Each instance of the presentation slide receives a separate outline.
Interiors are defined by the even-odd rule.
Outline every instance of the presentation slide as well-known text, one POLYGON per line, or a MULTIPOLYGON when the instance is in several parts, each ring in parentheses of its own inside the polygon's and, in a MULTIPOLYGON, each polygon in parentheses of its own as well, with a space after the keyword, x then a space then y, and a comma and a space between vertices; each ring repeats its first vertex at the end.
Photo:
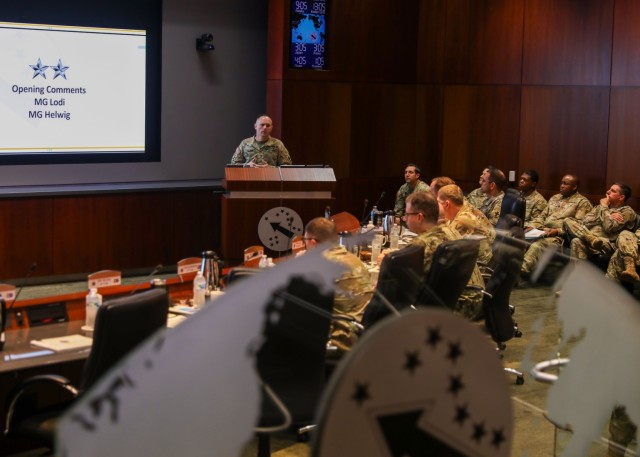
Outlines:
POLYGON ((146 35, 145 30, 130 30, 0 22, 0 43, 11 43, 0 48, 0 122, 3 132, 0 136, 0 154, 25 154, 29 155, 81 153, 145 153, 146 35))

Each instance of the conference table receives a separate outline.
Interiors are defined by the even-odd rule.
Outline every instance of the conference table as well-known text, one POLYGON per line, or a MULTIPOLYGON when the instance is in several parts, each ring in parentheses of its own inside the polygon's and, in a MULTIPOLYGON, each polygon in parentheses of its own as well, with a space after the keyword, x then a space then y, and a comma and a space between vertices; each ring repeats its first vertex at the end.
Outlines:
MULTIPOLYGON (((90 353, 91 347, 86 347, 58 352, 33 345, 31 341, 74 335, 92 336, 82 329, 86 321, 77 319, 65 322, 17 328, 12 328, 6 331, 4 349, 0 354, 2 361, 0 365, 0 401, 4 401, 9 391, 14 387, 30 377, 41 374, 58 374, 66 377, 76 386, 80 381, 85 361, 90 353)), ((25 443, 17 443, 12 440, 5 440, 4 434, 0 433, 0 449, 12 453, 23 451, 28 448, 25 443)), ((174 327, 185 319, 184 315, 175 314, 170 311, 167 324, 168 328, 174 327)), ((0 427, 4 431, 5 423, 4 410, 0 416, 0 427)), ((180 306, 189 306, 176 303, 172 308, 180 306)))
POLYGON ((0 373, 9 373, 17 370, 30 369, 37 367, 43 367, 68 362, 87 359, 89 348, 59 352, 41 348, 31 345, 31 341, 83 333, 81 329, 85 321, 76 320, 65 322, 17 329, 7 331, 4 351, 0 352, 3 361, 0 365, 0 373))

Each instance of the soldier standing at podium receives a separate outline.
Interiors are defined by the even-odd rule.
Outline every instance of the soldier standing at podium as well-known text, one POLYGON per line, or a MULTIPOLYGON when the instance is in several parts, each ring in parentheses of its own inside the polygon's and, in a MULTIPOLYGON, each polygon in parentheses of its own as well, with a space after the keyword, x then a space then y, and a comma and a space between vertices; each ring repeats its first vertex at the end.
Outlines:
POLYGON ((254 125, 256 135, 243 140, 237 148, 231 159, 231 164, 243 164, 250 167, 262 167, 288 165, 292 163, 289 153, 283 143, 278 139, 271 137, 271 132, 273 128, 273 124, 272 120, 269 116, 263 115, 258 117, 254 125))

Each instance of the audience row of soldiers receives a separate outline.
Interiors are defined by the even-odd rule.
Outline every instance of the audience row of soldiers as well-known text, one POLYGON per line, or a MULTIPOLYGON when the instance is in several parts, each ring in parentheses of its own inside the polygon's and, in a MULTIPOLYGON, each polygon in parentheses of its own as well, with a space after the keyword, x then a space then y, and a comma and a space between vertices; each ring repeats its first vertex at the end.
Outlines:
MULTIPOLYGON (((567 243, 570 247, 572 258, 583 260, 595 255, 603 254, 611 257, 605 277, 617 282, 634 282, 640 280, 635 268, 640 262, 638 251, 639 230, 632 232, 636 224, 636 213, 628 204, 631 194, 631 187, 621 182, 613 183, 599 203, 593 206, 588 199, 578 192, 579 178, 571 173, 562 177, 558 194, 554 195, 547 201, 536 189, 539 177, 535 170, 524 170, 519 181, 519 189, 526 201, 524 228, 526 233, 537 228, 541 235, 533 240, 526 252, 521 272, 526 279, 533 271, 543 252, 550 247, 560 248, 567 243)), ((406 198, 415 192, 430 191, 436 196, 440 207, 440 221, 452 226, 463 235, 470 234, 484 236, 486 240, 481 248, 480 260, 486 262, 491 257, 491 244, 495 236, 494 229, 498 222, 507 181, 503 171, 491 166, 485 168, 480 176, 479 187, 463 197, 461 189, 448 177, 435 177, 429 185, 420 180, 420 168, 410 163, 405 170, 405 184, 397 191, 395 210, 397 218, 403 217, 406 198)))
MULTIPOLYGON (((636 222, 636 214, 627 203, 631 195, 631 189, 623 183, 614 183, 595 207, 578 192, 578 177, 568 173, 560 182, 560 192, 547 201, 536 189, 538 174, 533 170, 525 170, 519 180, 519 188, 526 201, 524 231, 539 230, 539 236, 532 241, 526 252, 521 272, 525 278, 532 273, 543 252, 550 247, 560 247, 570 238, 571 256, 575 259, 585 259, 594 254, 612 254, 606 277, 616 281, 637 281, 636 264, 638 260, 638 235, 630 231, 636 222)), ((480 187, 465 197, 460 187, 447 177, 435 177, 429 185, 420 180, 420 169, 411 163, 405 170, 405 184, 398 190, 395 211, 399 222, 417 235, 412 243, 424 247, 424 276, 429 273, 436 248, 444 241, 459 239, 467 235, 481 236, 479 263, 492 264, 492 249, 506 184, 504 173, 493 167, 484 168, 479 181, 480 187)), ((373 294, 373 286, 367 270, 359 258, 339 244, 335 224, 327 218, 315 218, 305 226, 304 240, 308 250, 320 243, 330 243, 333 247, 326 252, 327 258, 343 265, 348 270, 337 282, 333 314, 348 316, 359 322, 366 320, 366 310, 373 294)), ((477 265, 469 282, 471 286, 460 297, 454 311, 473 321, 483 319, 482 292, 484 282, 477 265)), ((336 357, 349 350, 357 339, 357 329, 346 320, 332 322, 331 345, 337 347, 336 357)))

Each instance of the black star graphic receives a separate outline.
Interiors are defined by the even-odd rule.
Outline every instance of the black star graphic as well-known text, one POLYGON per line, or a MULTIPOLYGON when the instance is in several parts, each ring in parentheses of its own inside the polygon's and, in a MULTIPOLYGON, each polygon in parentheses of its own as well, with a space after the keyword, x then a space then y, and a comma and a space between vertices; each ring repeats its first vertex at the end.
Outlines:
POLYGON ((502 443, 503 442, 504 442, 506 438, 505 439, 504 433, 502 429, 498 429, 500 430, 493 430, 493 437, 492 442, 491 444, 498 449, 502 443))
POLYGON ((426 341, 426 344, 430 346, 434 349, 435 349, 438 344, 442 339, 440 332, 440 328, 439 327, 437 328, 429 328, 428 331, 428 337, 426 341))
POLYGON ((415 369, 421 365, 421 362, 418 356, 418 351, 414 351, 416 352, 408 352, 404 355, 406 355, 406 362, 404 368, 406 369, 413 375, 415 371, 415 369))
POLYGON ((467 406, 466 404, 463 406, 456 406, 456 414, 454 418, 454 421, 458 423, 461 426, 463 426, 465 421, 469 418, 469 415, 467 410, 467 406))
POLYGON ((463 355, 463 353, 460 347, 460 343, 458 342, 456 343, 449 343, 449 352, 447 356, 448 360, 449 359, 455 364, 458 358, 463 355))
POLYGON ((368 388, 368 384, 357 383, 355 387, 355 391, 351 398, 357 402, 360 407, 365 401, 370 399, 368 388))
POLYGON ((484 423, 477 423, 475 424, 474 425, 474 430, 473 434, 471 438, 479 444, 484 436, 486 435, 486 431, 484 427, 484 423))
POLYGON ((449 392, 456 396, 460 390, 464 389, 464 385, 462 381, 462 375, 457 375, 459 376, 451 376, 450 379, 449 392))

